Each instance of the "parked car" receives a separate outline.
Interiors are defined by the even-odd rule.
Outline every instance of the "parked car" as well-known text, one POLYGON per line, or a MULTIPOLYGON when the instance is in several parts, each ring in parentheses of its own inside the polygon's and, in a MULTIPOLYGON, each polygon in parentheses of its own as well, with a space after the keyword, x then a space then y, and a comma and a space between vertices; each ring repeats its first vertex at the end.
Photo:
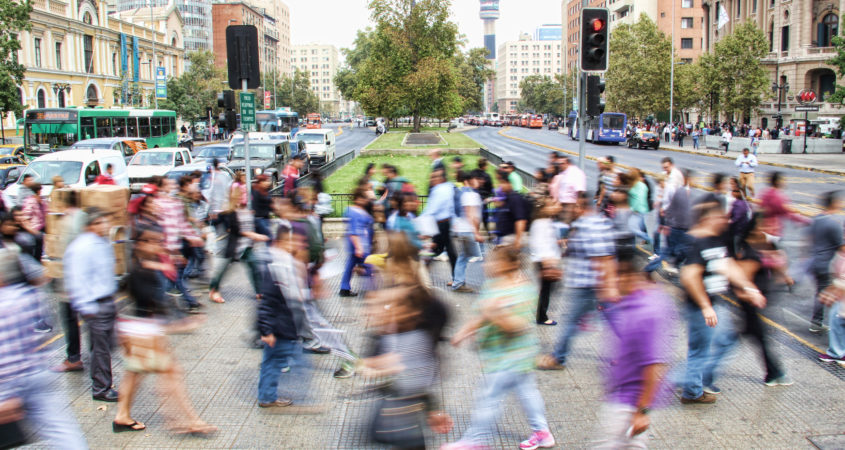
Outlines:
POLYGON ((4 188, 17 181, 20 176, 25 169, 26 166, 21 164, 9 164, 5 163, 0 165, 0 186, 4 188))
POLYGON ((17 205, 17 196, 20 188, 23 175, 31 174, 37 182, 42 185, 41 195, 46 198, 52 190, 53 178, 57 175, 62 177, 66 187, 84 187, 94 183, 98 175, 106 172, 107 165, 111 164, 113 168, 112 176, 116 184, 129 187, 129 179, 123 153, 115 150, 94 149, 70 149, 46 154, 35 159, 27 166, 16 182, 8 186, 3 192, 3 200, 7 206, 17 205))
POLYGON ((0 161, 4 164, 27 164, 23 145, 19 144, 2 144, 0 147, 0 161))
POLYGON ((550 120, 547 126, 548 130, 557 130, 559 129, 559 125, 557 121, 552 120, 551 122, 550 120))
POLYGON ((146 141, 142 138, 120 137, 113 137, 109 138, 99 138, 80 140, 71 145, 70 149, 105 149, 116 150, 122 152, 127 163, 139 151, 147 148, 146 141))
POLYGON ((138 152, 131 160, 128 166, 128 171, 131 192, 137 192, 155 176, 163 176, 173 168, 192 163, 193 159, 188 149, 180 147, 171 147, 169 148, 163 148, 149 149, 138 152))
POLYGON ((655 150, 657 150, 659 146, 660 141, 658 136, 654 133, 650 132, 637 132, 627 139, 627 144, 628 148, 646 148, 650 147, 655 150))
POLYGON ((230 145, 226 144, 212 144, 199 147, 196 147, 197 151, 193 155, 194 161, 203 161, 210 163, 215 159, 223 163, 227 163, 229 161, 230 145))
MULTIPOLYGON (((281 177, 281 173, 291 157, 290 141, 282 140, 264 140, 254 141, 250 139, 249 147, 250 151, 250 168, 252 172, 252 176, 263 174, 270 176, 274 188, 281 177)), ((245 149, 243 143, 232 145, 231 159, 227 167, 234 172, 241 172, 245 171, 246 162, 245 155, 245 149)))

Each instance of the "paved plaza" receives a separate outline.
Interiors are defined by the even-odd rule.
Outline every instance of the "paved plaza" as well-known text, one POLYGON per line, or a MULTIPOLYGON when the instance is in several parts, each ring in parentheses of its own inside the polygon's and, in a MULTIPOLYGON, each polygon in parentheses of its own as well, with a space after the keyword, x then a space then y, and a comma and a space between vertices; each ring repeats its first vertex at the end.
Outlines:
MULTIPOLYGON (((236 266, 222 283, 226 304, 205 304, 209 322, 193 334, 172 337, 172 344, 185 372, 189 395, 201 416, 221 430, 208 439, 170 435, 161 400, 155 394, 155 377, 144 378, 133 411, 134 418, 147 424, 144 432, 115 434, 110 430, 116 404, 92 401, 88 372, 56 375, 55 383, 69 402, 69 411, 76 416, 92 448, 381 448, 368 442, 367 427, 375 397, 363 376, 340 380, 331 377, 340 360, 332 355, 312 355, 314 374, 309 388, 315 401, 326 406, 325 414, 280 414, 256 407, 256 397, 261 351, 250 348, 255 304, 244 269, 236 266)), ((825 347, 826 337, 803 337, 777 328, 778 302, 811 302, 786 292, 771 301, 774 325, 770 327, 774 350, 797 383, 788 387, 766 387, 763 383, 763 366, 753 345, 743 341, 718 382, 723 391, 715 405, 681 406, 675 397, 666 407, 653 413, 652 428, 646 431, 652 448, 845 448, 845 369, 816 361, 814 347, 825 347)), ((536 372, 551 428, 561 448, 587 448, 594 438, 602 393, 601 367, 607 364, 604 326, 596 316, 586 331, 576 339, 567 369, 559 372, 536 372)), ((474 399, 482 380, 479 360, 472 344, 456 348, 442 346, 442 377, 438 393, 446 411, 454 418, 455 427, 448 436, 432 435, 428 441, 430 449, 457 438, 468 427, 474 399)), ((333 296, 319 302, 326 317, 346 333, 346 338, 356 352, 368 354, 363 300, 333 296)), ((447 334, 469 317, 475 296, 444 291, 449 263, 434 262, 432 276, 438 294, 451 307, 452 317, 447 334)), ((515 449, 530 430, 514 398, 506 406, 491 447, 515 449)), ((681 369, 685 353, 685 325, 680 321, 675 329, 676 371, 681 369)), ((329 292, 337 293, 343 254, 327 264, 329 292)), ((59 363, 64 356, 64 343, 57 331, 47 348, 50 365, 59 363)), ((560 291, 553 298, 549 315, 560 321, 568 306, 560 291)), ((546 350, 550 349, 561 327, 540 327, 541 342, 546 350)), ((481 264, 470 264, 469 281, 477 286, 482 279, 481 264)), ((117 384, 123 371, 120 353, 115 351, 113 363, 117 384)), ((287 392, 283 375, 281 393, 287 392)), ((337 248, 340 241, 335 240, 330 245, 337 248)))

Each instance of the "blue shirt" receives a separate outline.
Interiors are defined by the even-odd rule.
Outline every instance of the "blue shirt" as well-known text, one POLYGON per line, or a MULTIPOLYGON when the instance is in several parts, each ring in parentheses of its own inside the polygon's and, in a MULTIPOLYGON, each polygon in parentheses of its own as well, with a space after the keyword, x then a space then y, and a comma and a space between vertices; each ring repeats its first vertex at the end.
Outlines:
POLYGON ((454 187, 450 182, 445 182, 437 185, 432 188, 422 215, 430 215, 434 217, 436 221, 440 221, 449 219, 454 216, 454 187))
POLYGON ((66 249, 63 260, 65 287, 74 309, 84 316, 97 314, 99 310, 98 299, 114 295, 117 291, 117 285, 114 272, 115 268, 115 258, 113 249, 110 243, 105 239, 92 232, 85 232, 77 237, 66 249))
POLYGON ((574 221, 568 237, 567 250, 567 263, 565 273, 565 286, 569 288, 598 288, 599 276, 599 269, 593 259, 615 255, 615 244, 612 223, 603 217, 593 213, 583 216, 574 221))
POLYGON ((373 222, 373 217, 362 208, 355 206, 350 206, 347 210, 345 215, 348 220, 347 227, 347 239, 352 246, 350 237, 354 235, 359 237, 359 241, 364 254, 366 255, 370 253, 371 237, 370 239, 373 222))
POLYGON ((42 340, 40 335, 32 331, 33 325, 42 315, 41 307, 38 294, 34 288, 24 283, 19 283, 0 287, 0 311, 4 311, 0 318, 0 402, 18 395, 9 383, 17 379, 39 371, 43 369, 44 355, 39 351, 38 347, 42 340))

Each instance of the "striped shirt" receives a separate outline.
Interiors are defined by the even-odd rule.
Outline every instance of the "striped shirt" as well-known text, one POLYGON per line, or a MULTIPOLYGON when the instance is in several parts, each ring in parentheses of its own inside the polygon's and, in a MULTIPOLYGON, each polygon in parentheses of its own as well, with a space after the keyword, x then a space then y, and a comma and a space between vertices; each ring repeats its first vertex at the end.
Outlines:
POLYGON ((6 387, 7 383, 17 379, 37 372, 43 369, 43 357, 37 349, 41 341, 41 337, 33 331, 33 325, 41 316, 39 299, 36 289, 24 283, 0 287, 0 311, 4 311, 0 318, 0 402, 15 396, 15 392, 6 387))

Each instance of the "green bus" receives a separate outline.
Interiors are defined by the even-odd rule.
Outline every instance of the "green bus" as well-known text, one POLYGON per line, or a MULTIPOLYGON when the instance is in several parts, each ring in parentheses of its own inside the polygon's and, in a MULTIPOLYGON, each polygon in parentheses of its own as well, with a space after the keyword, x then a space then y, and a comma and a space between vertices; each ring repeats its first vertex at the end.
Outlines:
POLYGON ((32 158, 58 150, 66 149, 76 142, 85 139, 117 137, 145 138, 148 148, 161 147, 176 147, 178 142, 178 130, 176 126, 176 112, 168 110, 138 109, 94 109, 72 108, 48 108, 25 110, 24 133, 24 146, 27 157, 32 158))

